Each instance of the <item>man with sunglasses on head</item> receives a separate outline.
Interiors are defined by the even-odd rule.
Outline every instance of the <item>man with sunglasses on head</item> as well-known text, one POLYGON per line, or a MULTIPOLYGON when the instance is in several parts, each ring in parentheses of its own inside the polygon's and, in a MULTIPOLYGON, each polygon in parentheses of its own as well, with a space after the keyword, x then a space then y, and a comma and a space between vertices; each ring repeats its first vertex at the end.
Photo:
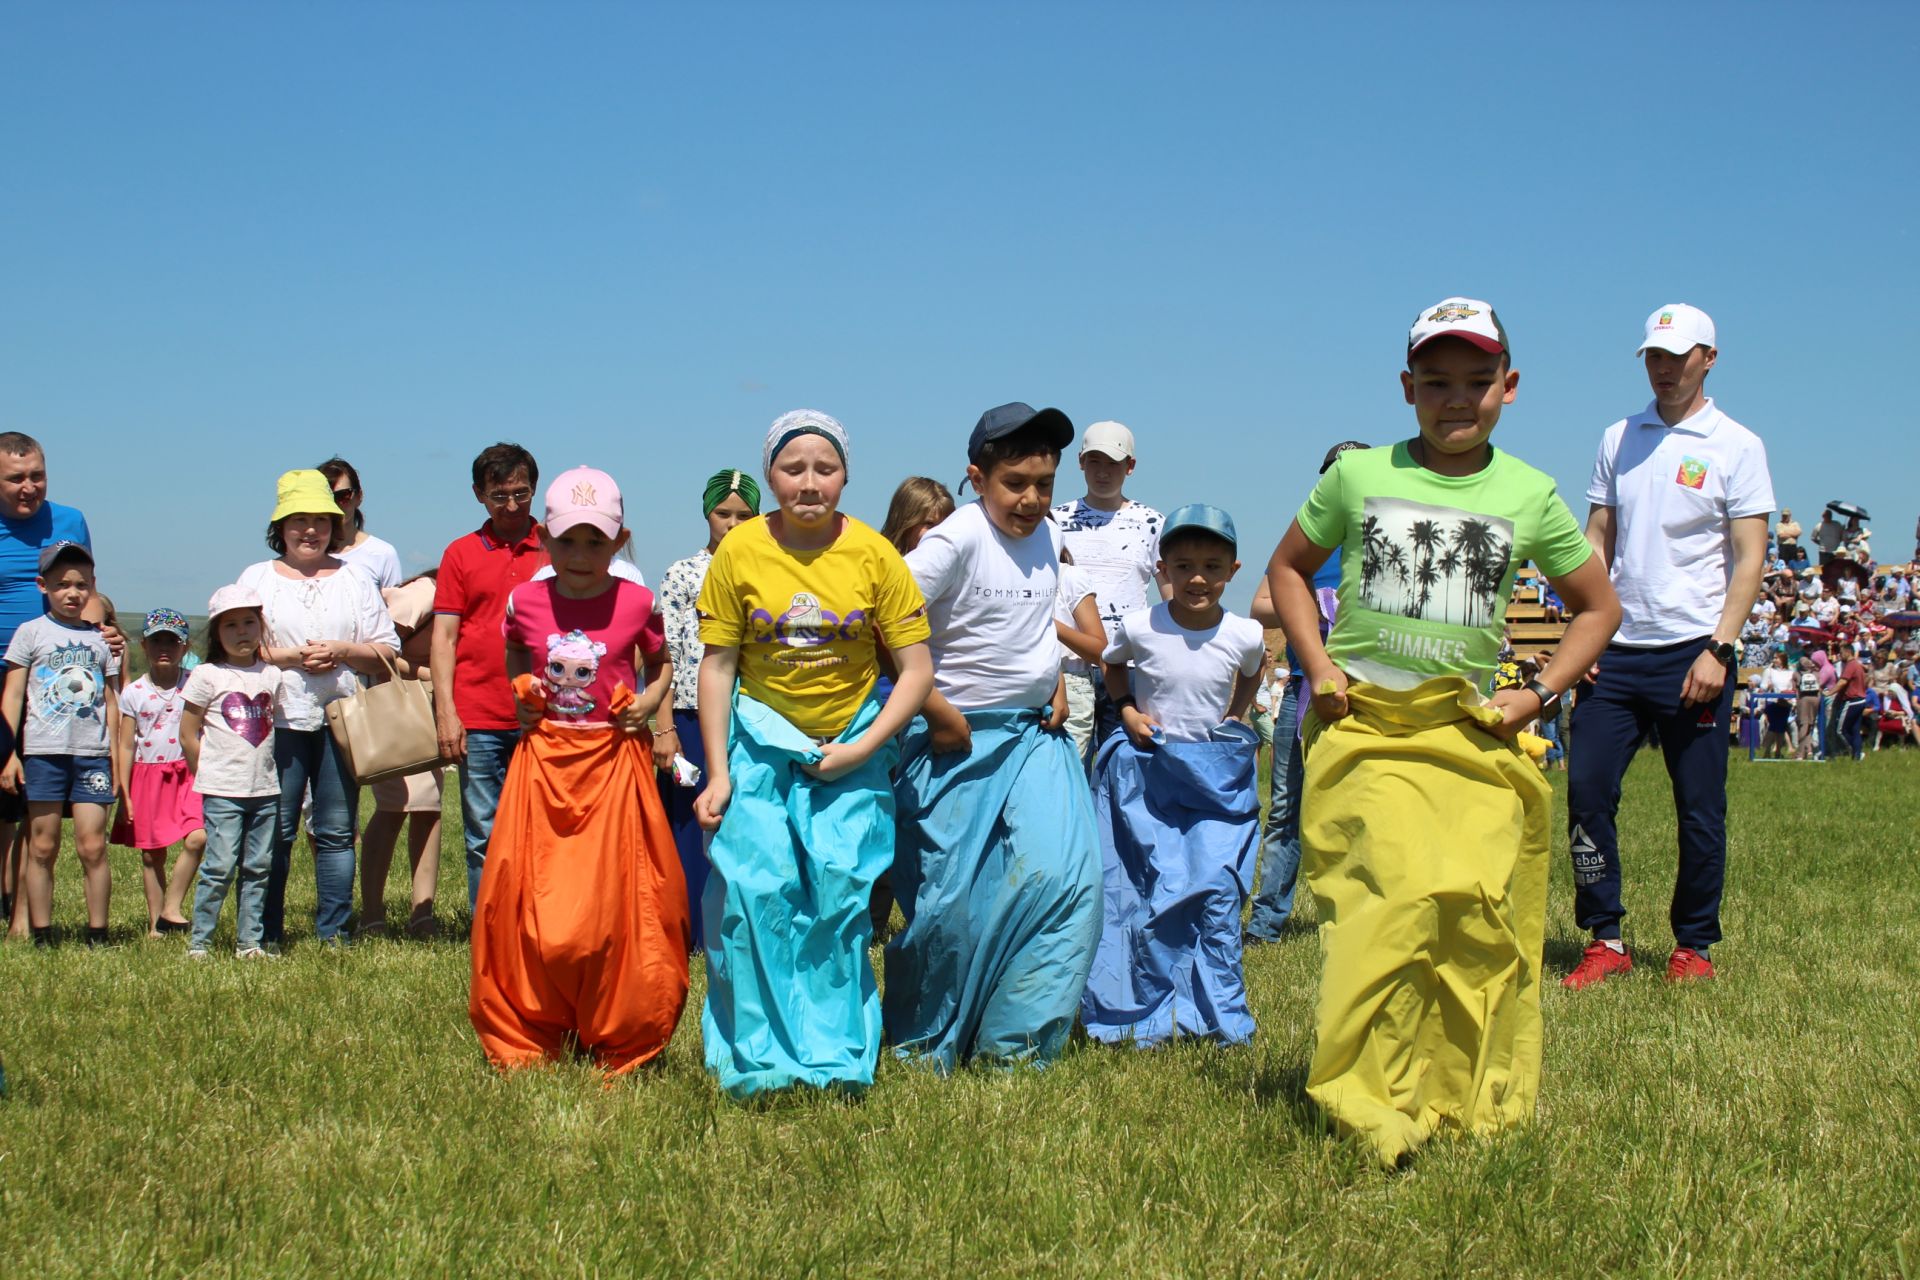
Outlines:
POLYGON ((470 911, 476 898, 500 793, 520 730, 506 671, 502 628, 509 593, 549 564, 531 508, 539 479, 534 456, 517 444, 497 443, 479 453, 472 465, 473 494, 486 510, 488 519, 479 529, 452 542, 442 555, 436 588, 431 659, 441 755, 458 763, 466 851, 470 911))

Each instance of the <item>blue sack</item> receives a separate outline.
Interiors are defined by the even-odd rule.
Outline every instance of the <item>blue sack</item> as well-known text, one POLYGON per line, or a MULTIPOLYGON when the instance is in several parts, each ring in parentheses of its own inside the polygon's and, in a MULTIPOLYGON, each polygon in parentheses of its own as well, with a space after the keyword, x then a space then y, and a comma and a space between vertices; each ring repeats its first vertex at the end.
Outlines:
POLYGON ((992 710, 967 713, 973 739, 969 753, 932 754, 925 722, 917 720, 905 743, 895 788, 901 818, 893 885, 907 925, 886 947, 885 1026, 897 1054, 921 1059, 945 1074, 966 1061, 1044 1065, 1057 1057, 1067 1041, 1100 930, 1099 853, 1084 773, 1069 738, 1043 730, 1038 711, 992 710))
POLYGON ((1184 1033, 1242 1044, 1255 1033, 1244 981, 1240 911, 1248 893, 1258 839, 1257 738, 1250 727, 1227 722, 1209 742, 1163 744, 1143 753, 1121 731, 1110 735, 1097 756, 1094 801, 1103 852, 1104 928, 1079 1012, 1090 1038, 1149 1047, 1184 1033))
MULTIPOLYGON (((817 744, 769 707, 743 694, 735 694, 728 760, 733 796, 706 852, 712 869, 702 897, 709 984, 701 1022, 706 1064, 728 1095, 739 1098, 798 1085, 861 1091, 872 1084, 880 1037, 880 1005, 868 951, 872 932, 868 906, 873 885, 892 860, 895 834, 890 771, 898 750, 890 739, 863 766, 832 782, 821 782, 800 767, 820 760, 817 744)), ((839 738, 854 741, 878 716, 881 703, 870 698, 839 738)))

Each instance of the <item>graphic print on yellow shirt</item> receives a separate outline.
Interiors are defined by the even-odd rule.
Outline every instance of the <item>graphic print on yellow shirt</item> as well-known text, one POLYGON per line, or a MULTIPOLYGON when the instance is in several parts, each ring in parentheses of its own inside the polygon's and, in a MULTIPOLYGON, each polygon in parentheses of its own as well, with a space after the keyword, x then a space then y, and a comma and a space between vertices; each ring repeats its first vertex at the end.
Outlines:
POLYGON ((730 532, 715 552, 697 602, 701 643, 738 648, 740 685, 747 694, 771 707, 814 738, 836 736, 851 720, 878 679, 877 641, 898 648, 925 641, 929 635, 922 596, 899 553, 873 529, 849 517, 839 537, 826 549, 802 552, 783 547, 773 538, 764 518, 745 523, 730 532))

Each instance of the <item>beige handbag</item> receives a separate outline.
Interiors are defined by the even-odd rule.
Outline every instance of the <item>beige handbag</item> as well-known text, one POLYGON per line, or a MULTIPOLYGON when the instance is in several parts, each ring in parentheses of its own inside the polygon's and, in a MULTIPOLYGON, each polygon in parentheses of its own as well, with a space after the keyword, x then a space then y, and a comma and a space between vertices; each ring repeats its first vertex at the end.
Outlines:
POLYGON ((358 783, 367 784, 427 771, 444 763, 440 755, 431 681, 399 678, 390 661, 383 656, 388 669, 388 679, 325 705, 325 714, 333 739, 358 783))

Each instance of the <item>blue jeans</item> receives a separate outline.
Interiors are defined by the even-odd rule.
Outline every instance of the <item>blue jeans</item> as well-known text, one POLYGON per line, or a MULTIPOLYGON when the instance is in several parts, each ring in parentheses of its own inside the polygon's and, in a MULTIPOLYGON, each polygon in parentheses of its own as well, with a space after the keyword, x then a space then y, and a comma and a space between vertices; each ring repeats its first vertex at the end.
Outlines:
POLYGON ((486 730, 468 729, 466 733, 466 754, 459 764, 459 772, 470 912, 477 903, 477 896, 499 800, 513 752, 522 737, 519 729, 486 730))
POLYGON ((274 751, 280 784, 275 842, 264 913, 264 941, 277 945, 284 943, 284 893, 290 869, 292 847, 300 825, 303 799, 311 783, 312 805, 308 820, 309 839, 314 851, 317 898, 315 935, 324 942, 345 933, 352 907, 359 788, 327 729, 299 730, 275 727, 274 751))
POLYGON ((1297 674, 1290 676, 1281 702, 1274 712, 1273 739, 1269 769, 1269 808, 1259 854, 1258 888, 1244 936, 1253 941, 1277 941, 1291 915, 1301 858, 1299 809, 1303 780, 1303 766, 1298 729, 1298 703, 1304 677, 1297 674))
POLYGON ((236 910, 237 952, 260 946, 263 938, 265 901, 273 862, 278 815, 278 798, 271 796, 235 798, 204 796, 202 802, 206 842, 194 895, 191 946, 199 951, 208 948, 228 891, 237 877, 236 910))

